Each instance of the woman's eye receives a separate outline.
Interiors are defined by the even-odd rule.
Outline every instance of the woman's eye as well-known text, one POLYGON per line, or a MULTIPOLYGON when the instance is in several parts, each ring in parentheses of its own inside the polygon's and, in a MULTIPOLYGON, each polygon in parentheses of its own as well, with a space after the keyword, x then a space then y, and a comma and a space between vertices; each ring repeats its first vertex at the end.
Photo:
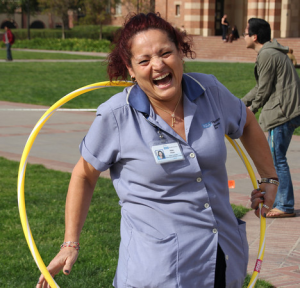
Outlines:
POLYGON ((147 60, 143 60, 138 63, 142 65, 147 63, 149 61, 147 60))
POLYGON ((168 52, 164 52, 163 55, 164 56, 168 56, 172 53, 169 51, 168 52))

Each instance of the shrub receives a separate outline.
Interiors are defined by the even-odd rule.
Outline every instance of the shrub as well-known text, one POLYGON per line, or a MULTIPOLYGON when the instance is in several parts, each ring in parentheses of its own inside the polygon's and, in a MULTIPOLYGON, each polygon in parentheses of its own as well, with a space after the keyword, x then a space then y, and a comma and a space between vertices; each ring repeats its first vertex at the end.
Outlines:
MULTIPOLYGON (((81 38, 99 40, 100 26, 94 25, 85 25, 83 26, 75 26, 74 28, 65 31, 65 39, 76 38, 81 38)), ((62 31, 60 27, 55 29, 30 29, 30 39, 40 38, 44 38, 48 39, 51 38, 62 39, 62 31)), ((102 38, 107 40, 112 41, 115 33, 121 27, 113 26, 102 26, 102 38)), ((17 40, 26 40, 28 35, 27 29, 12 29, 15 36, 17 40)))
MULTIPOLYGON (((110 45, 111 45, 110 41, 106 40, 79 39, 76 38, 72 39, 63 39, 65 40, 52 38, 46 39, 39 38, 35 38, 30 40, 16 40, 12 48, 42 49, 49 50, 73 51, 99 52, 103 52, 107 53, 110 52, 110 45)), ((0 47, 4 47, 6 45, 1 42, 0 47)))

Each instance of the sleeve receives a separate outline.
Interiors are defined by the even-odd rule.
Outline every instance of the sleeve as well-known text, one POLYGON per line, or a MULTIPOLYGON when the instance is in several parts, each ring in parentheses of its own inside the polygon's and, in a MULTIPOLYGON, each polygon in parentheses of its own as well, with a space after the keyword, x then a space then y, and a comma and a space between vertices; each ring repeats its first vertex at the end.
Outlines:
POLYGON ((13 41, 13 35, 11 31, 8 31, 7 36, 8 36, 8 40, 10 44, 14 44, 12 43, 13 41))
POLYGON ((264 57, 264 61, 260 61, 258 66, 257 67, 257 72, 259 76, 258 79, 257 90, 256 95, 252 102, 251 107, 252 112, 255 113, 267 102, 272 92, 275 72, 275 68, 274 61, 272 55, 264 54, 260 57, 264 57))
POLYGON ((81 153, 82 157, 96 169, 99 171, 105 171, 120 159, 120 142, 119 127, 113 112, 106 102, 98 107, 97 111, 97 115, 89 130, 87 134, 82 141, 79 148, 81 153))
POLYGON ((242 101, 231 93, 223 84, 216 80, 218 88, 219 106, 222 113, 225 129, 225 134, 229 136, 230 138, 235 139, 239 138, 243 133, 244 126, 246 122, 246 107, 242 101))
POLYGON ((252 101, 254 100, 257 93, 258 87, 257 85, 252 89, 241 99, 242 101, 247 107, 252 105, 252 101))

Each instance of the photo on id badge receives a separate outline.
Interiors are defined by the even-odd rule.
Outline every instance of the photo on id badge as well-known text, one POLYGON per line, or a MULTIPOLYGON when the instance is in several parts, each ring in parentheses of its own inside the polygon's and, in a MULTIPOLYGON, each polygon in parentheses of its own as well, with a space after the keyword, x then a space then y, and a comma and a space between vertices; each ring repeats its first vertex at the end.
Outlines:
POLYGON ((154 158, 157 164, 161 164, 166 163, 177 161, 184 160, 184 156, 183 155, 180 147, 178 143, 176 142, 172 142, 174 143, 166 143, 152 146, 152 150, 154 158))

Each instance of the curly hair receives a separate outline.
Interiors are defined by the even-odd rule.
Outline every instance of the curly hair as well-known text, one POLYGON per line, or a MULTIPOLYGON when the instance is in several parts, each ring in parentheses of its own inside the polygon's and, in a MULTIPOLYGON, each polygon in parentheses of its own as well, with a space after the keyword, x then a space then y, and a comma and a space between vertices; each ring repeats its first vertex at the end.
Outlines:
POLYGON ((129 14, 124 24, 122 30, 121 28, 114 42, 113 41, 114 48, 108 57, 107 71, 110 81, 119 79, 122 80, 127 80, 129 75, 127 67, 131 67, 131 61, 132 55, 131 50, 132 38, 137 34, 143 31, 146 31, 150 29, 157 29, 166 32, 170 41, 174 43, 178 50, 182 52, 184 56, 191 58, 195 58, 195 53, 192 49, 192 38, 188 36, 185 32, 182 32, 175 28, 168 22, 162 18, 161 18, 159 13, 147 13, 149 14, 140 13, 138 14, 129 14))

